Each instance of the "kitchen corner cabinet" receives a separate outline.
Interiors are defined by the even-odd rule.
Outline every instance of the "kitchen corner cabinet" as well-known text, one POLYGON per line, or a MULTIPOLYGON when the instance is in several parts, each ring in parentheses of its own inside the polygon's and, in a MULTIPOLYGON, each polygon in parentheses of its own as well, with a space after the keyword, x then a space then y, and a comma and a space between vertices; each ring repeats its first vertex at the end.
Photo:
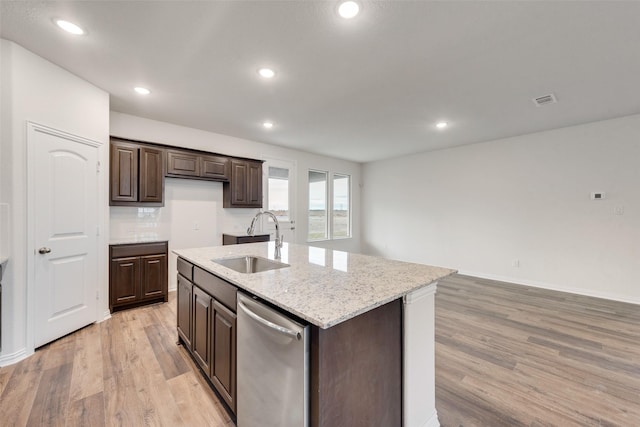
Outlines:
POLYGON ((168 291, 168 242, 153 242, 155 243, 113 245, 109 247, 110 257, 109 304, 111 312, 125 308, 157 302, 167 301, 168 291))
POLYGON ((167 150, 167 163, 166 176, 169 177, 199 179, 204 180, 225 181, 229 181, 229 167, 230 163, 229 158, 220 156, 208 155, 202 154, 195 152, 179 150, 167 150))
POLYGON ((142 145, 112 138, 110 146, 110 206, 163 206, 164 180, 164 150, 158 147, 142 145))
POLYGON ((225 184, 223 188, 223 208, 262 208, 262 161, 239 159, 231 159, 231 173, 230 182, 225 184))
POLYGON ((178 258, 177 326, 179 339, 198 365, 211 386, 224 401, 232 412, 236 410, 236 287, 225 281, 183 260, 178 258))

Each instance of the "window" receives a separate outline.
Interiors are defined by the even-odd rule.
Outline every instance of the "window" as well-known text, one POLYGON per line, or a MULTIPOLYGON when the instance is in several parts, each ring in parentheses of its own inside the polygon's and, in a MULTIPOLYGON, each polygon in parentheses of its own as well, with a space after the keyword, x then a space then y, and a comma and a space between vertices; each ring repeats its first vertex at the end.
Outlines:
POLYGON ((308 241, 347 238, 351 237, 351 214, 350 209, 351 197, 351 181, 349 175, 341 174, 332 174, 331 187, 329 187, 329 172, 309 170, 309 210, 308 241))
POLYGON ((270 166, 268 168, 268 210, 273 212, 279 221, 290 221, 289 192, 289 169, 270 166))
POLYGON ((344 238, 351 237, 350 210, 350 175, 334 174, 333 177, 333 193, 332 216, 332 238, 344 238))
POLYGON ((328 211, 327 200, 328 172, 309 170, 309 183, 308 236, 308 241, 323 240, 328 239, 328 211))

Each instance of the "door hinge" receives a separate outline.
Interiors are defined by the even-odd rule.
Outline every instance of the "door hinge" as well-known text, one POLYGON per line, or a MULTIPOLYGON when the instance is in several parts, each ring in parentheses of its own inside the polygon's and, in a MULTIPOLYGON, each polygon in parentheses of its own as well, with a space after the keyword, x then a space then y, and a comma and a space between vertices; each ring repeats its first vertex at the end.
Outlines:
POLYGON ((96 226, 96 236, 100 236, 100 226, 96 226))
POLYGON ((100 161, 97 161, 96 166, 96 172, 99 173, 100 173, 100 169, 101 165, 100 161))
POLYGON ((99 300, 99 291, 96 291, 96 300, 99 300))

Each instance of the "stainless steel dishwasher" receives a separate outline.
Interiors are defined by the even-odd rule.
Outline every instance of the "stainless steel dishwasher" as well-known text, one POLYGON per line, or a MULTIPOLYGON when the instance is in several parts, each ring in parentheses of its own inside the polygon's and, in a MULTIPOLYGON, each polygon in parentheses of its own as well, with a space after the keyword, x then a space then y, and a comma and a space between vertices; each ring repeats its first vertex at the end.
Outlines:
POLYGON ((238 292, 237 331, 237 427, 305 427, 309 425, 309 388, 308 384, 309 348, 309 328, 245 294, 238 292))

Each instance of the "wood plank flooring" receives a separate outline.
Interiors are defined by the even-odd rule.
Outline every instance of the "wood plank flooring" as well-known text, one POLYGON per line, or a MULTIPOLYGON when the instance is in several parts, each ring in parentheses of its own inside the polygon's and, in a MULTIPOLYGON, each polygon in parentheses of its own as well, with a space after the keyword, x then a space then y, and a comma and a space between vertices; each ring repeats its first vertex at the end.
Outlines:
POLYGON ((457 275, 442 281, 436 295, 436 405, 441 425, 445 427, 498 426, 640 426, 640 306, 457 275))
POLYGON ((0 369, 0 426, 173 426, 201 426, 224 427, 235 425, 182 347, 177 345, 175 292, 171 292, 168 303, 150 306, 114 313, 109 320, 89 326, 39 349, 34 355, 23 361, 0 369))
MULTIPOLYGON (((436 404, 441 425, 445 427, 556 426, 640 426, 640 306, 632 305, 456 275, 441 282, 436 297, 436 404)), ((176 302, 172 291, 168 303, 118 312, 110 320, 90 326, 43 347, 27 360, 0 369, 0 426, 186 426, 230 427, 234 425, 186 352, 176 344, 175 316, 176 302)))

